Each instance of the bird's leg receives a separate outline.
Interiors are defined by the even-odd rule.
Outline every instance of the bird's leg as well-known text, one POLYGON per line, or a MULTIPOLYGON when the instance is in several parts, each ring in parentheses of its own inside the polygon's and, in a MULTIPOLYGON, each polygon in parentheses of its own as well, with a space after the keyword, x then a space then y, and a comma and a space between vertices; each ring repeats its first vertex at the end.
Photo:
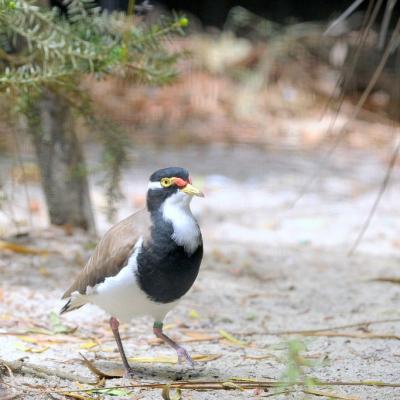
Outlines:
POLYGON ((164 334, 162 330, 163 326, 163 322, 158 322, 156 321, 153 326, 153 331, 155 335, 169 345, 176 350, 178 358, 179 363, 183 363, 185 360, 188 361, 191 366, 195 365, 192 359, 186 349, 179 345, 174 341, 166 335, 164 334))
POLYGON ((111 316, 109 323, 113 333, 120 355, 121 356, 125 371, 124 377, 128 378, 133 377, 134 373, 129 364, 123 347, 119 331, 119 322, 116 318, 112 317, 111 316))

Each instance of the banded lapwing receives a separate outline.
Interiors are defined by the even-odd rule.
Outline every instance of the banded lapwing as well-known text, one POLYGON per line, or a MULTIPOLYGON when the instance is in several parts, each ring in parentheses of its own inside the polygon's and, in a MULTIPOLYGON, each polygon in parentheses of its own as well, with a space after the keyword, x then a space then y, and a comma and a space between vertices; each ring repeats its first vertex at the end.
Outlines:
POLYGON ((95 304, 107 312, 111 317, 109 322, 121 356, 126 376, 132 376, 133 372, 126 357, 119 333, 119 321, 129 322, 133 317, 148 315, 154 318, 153 333, 176 350, 180 362, 186 361, 193 364, 188 352, 163 333, 163 321, 166 315, 192 286, 198 274, 203 254, 202 236, 199 226, 190 209, 190 203, 193 196, 203 197, 203 193, 193 186, 187 170, 176 166, 155 171, 151 176, 148 185, 146 208, 130 216, 111 228, 99 242, 89 260, 70 288, 65 293, 63 297, 68 300, 62 309, 61 314, 81 307, 88 303, 95 304))

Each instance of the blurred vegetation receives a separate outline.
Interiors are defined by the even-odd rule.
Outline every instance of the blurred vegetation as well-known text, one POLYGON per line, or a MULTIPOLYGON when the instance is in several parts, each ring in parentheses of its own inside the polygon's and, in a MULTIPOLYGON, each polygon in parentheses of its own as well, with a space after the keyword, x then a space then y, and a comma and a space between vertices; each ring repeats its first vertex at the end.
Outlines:
POLYGON ((169 82, 176 74, 172 67, 177 55, 171 55, 164 50, 161 39, 170 33, 180 31, 187 23, 186 18, 177 18, 156 24, 147 25, 124 13, 110 13, 102 12, 89 0, 72 0, 67 2, 67 16, 62 16, 57 10, 39 6, 35 2, 22 0, 0 0, 0 50, 1 68, 0 89, 20 93, 28 91, 32 97, 32 88, 41 89, 43 84, 61 86, 65 89, 76 90, 83 74, 95 74, 98 78, 111 73, 138 80, 157 84, 169 82))
MULTIPOLYGON (((113 216, 115 208, 113 204, 119 195, 119 179, 122 168, 127 159, 126 152, 128 142, 123 131, 105 119, 95 114, 91 100, 82 84, 83 78, 89 75, 99 80, 111 75, 134 82, 156 85, 161 85, 171 82, 176 76, 175 64, 178 54, 166 50, 164 40, 169 34, 182 32, 188 21, 185 17, 174 16, 149 25, 134 13, 134 1, 130 2, 127 13, 119 12, 108 13, 102 11, 90 0, 69 0, 65 3, 66 13, 62 14, 59 9, 51 9, 45 4, 27 0, 0 0, 0 91, 5 96, 1 106, 6 109, 2 116, 10 126, 25 116, 27 131, 33 139, 41 171, 51 218, 51 198, 56 193, 47 193, 54 183, 49 180, 47 191, 45 178, 54 167, 45 164, 41 158, 48 153, 48 143, 63 143, 69 146, 79 146, 73 125, 67 121, 72 118, 83 117, 90 129, 97 132, 104 146, 104 166, 107 170, 105 187, 109 208, 109 217, 113 216), (65 121, 54 121, 50 125, 46 119, 64 118, 62 114, 68 114, 65 121)), ((80 188, 86 186, 86 177, 81 176, 86 170, 83 158, 78 156, 76 160, 70 160, 70 176, 64 180, 81 180, 80 188)), ((77 149, 73 153, 82 153, 77 149)))

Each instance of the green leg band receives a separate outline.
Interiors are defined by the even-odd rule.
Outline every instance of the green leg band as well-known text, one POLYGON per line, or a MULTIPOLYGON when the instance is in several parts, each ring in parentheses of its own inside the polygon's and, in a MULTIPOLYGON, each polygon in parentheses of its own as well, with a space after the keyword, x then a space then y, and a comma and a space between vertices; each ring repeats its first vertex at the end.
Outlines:
POLYGON ((163 322, 155 321, 153 325, 153 328, 157 329, 161 329, 162 331, 163 326, 163 322))

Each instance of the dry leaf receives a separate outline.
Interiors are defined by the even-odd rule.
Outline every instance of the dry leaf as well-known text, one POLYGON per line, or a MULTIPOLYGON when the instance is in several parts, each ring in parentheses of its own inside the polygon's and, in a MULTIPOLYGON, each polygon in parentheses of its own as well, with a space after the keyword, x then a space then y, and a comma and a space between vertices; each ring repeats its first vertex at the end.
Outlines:
POLYGON ((200 354, 192 356, 192 359, 199 362, 205 362, 212 361, 218 359, 223 355, 219 354, 208 354, 210 355, 204 354, 200 354))
POLYGON ((29 336, 21 335, 23 336, 19 336, 19 339, 27 343, 39 344, 49 346, 59 343, 65 343, 69 341, 70 340, 60 338, 52 337, 43 337, 29 336))
POLYGON ((50 348, 49 346, 35 347, 27 347, 21 344, 17 344, 16 347, 18 349, 25 352, 36 353, 41 353, 46 351, 50 348))
POLYGON ((80 348, 83 349, 90 349, 99 345, 100 344, 92 340, 90 340, 80 345, 80 348))
POLYGON ((276 356, 269 354, 265 354, 267 355, 245 355, 244 357, 245 359, 258 360, 262 360, 270 358, 276 358, 276 356))
POLYGON ((37 344, 38 342, 38 338, 27 336, 20 336, 19 339, 23 341, 28 343, 32 343, 37 344))
POLYGON ((93 363, 80 353, 79 352, 80 355, 83 359, 84 364, 87 366, 90 371, 94 373, 97 377, 101 378, 110 379, 115 378, 119 378, 123 376, 123 371, 115 371, 115 373, 106 373, 98 369, 93 363))
POLYGON ((40 266, 38 271, 41 275, 45 277, 49 277, 50 275, 50 274, 47 268, 43 266, 40 266))
POLYGON ((49 251, 42 249, 38 249, 16 244, 11 242, 0 240, 0 249, 9 250, 20 254, 33 255, 47 255, 49 251))
POLYGON ((83 395, 79 394, 70 392, 64 392, 62 393, 65 397, 70 398, 71 398, 79 400, 96 400, 92 397, 90 397, 83 395))
POLYGON ((177 362, 177 357, 171 356, 161 356, 157 357, 130 357, 128 360, 132 362, 141 363, 161 363, 176 364, 177 362))
POLYGON ((226 331, 224 330, 219 330, 219 334, 225 339, 234 344, 238 346, 245 347, 249 345, 243 341, 238 339, 226 331))
POLYGON ((59 315, 53 311, 50 314, 50 321, 52 328, 53 333, 71 333, 73 332, 78 328, 74 327, 68 327, 62 324, 59 315))
POLYGON ((200 317, 200 315, 196 310, 192 309, 193 310, 190 310, 188 315, 190 316, 188 317, 195 319, 199 319, 200 317))
POLYGON ((112 388, 96 389, 88 393, 105 394, 111 396, 125 397, 130 395, 133 392, 130 390, 125 388, 121 388, 115 387, 116 388, 112 388))
POLYGON ((228 382, 223 382, 222 385, 224 388, 234 389, 244 391, 244 389, 240 386, 237 384, 233 382, 227 381, 228 382))
POLYGON ((322 391, 314 389, 304 389, 303 392, 307 394, 311 394, 317 396, 321 396, 326 397, 330 399, 349 400, 360 400, 360 398, 359 397, 346 395, 338 394, 331 392, 322 391))
MULTIPOLYGON (((160 356, 158 357, 133 357, 129 358, 129 361, 139 363, 160 363, 177 364, 178 360, 176 356, 160 356)), ((216 360, 222 356, 219 354, 195 354, 197 355, 192 355, 192 359, 199 362, 206 362, 216 360)))
POLYGON ((248 382, 250 382, 257 383, 258 381, 257 379, 251 378, 244 378, 238 377, 229 378, 233 381, 248 382))
POLYGON ((178 387, 178 389, 176 389, 176 393, 172 398, 170 395, 170 384, 169 386, 168 384, 163 387, 161 395, 164 400, 180 400, 181 398, 181 391, 178 387))
POLYGON ((400 278, 398 277, 382 277, 378 278, 372 279, 372 281, 381 282, 397 284, 400 284, 400 278))

